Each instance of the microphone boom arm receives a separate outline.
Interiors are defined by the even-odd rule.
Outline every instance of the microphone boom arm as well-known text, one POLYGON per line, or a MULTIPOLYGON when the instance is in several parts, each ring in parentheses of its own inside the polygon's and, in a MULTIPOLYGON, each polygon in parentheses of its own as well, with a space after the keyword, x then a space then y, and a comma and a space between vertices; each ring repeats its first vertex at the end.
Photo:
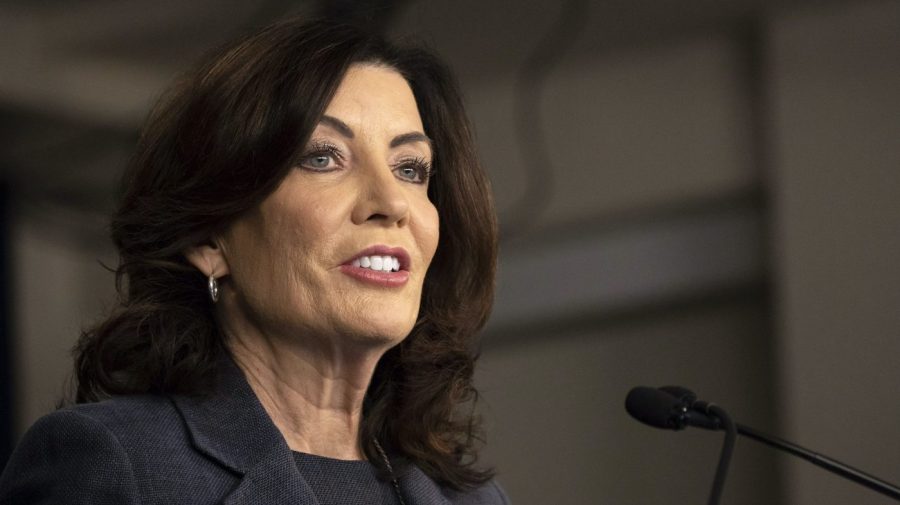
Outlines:
POLYGON ((761 432, 736 422, 737 432, 760 443, 782 450, 807 461, 819 467, 841 476, 882 494, 900 501, 900 488, 892 484, 833 459, 779 438, 761 432))

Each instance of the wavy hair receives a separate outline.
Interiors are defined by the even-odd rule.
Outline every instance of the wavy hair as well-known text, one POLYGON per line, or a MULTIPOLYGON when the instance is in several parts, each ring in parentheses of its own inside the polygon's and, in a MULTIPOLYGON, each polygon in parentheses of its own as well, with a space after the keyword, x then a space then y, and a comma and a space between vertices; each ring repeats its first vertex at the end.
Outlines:
POLYGON ((206 279, 181 254, 188 248, 206 242, 274 191, 294 164, 350 64, 370 62, 394 68, 409 81, 427 134, 434 142, 433 164, 437 172, 427 191, 440 216, 440 242, 425 280, 419 317, 408 338, 382 356, 365 398, 361 437, 368 461, 382 461, 372 441, 377 437, 386 448, 418 466, 435 481, 461 491, 488 481, 493 472, 475 466, 481 439, 480 423, 472 408, 478 396, 472 382, 476 351, 475 338, 492 306, 497 242, 496 223, 489 183, 477 160, 471 130, 457 85, 447 67, 424 48, 398 48, 365 31, 324 21, 288 20, 266 28, 214 52, 163 95, 147 119, 136 150, 123 179, 123 192, 110 229, 121 259, 116 272, 119 302, 109 317, 83 332, 75 349, 74 402, 91 402, 122 394, 203 394, 215 379, 225 347, 206 289, 206 279))

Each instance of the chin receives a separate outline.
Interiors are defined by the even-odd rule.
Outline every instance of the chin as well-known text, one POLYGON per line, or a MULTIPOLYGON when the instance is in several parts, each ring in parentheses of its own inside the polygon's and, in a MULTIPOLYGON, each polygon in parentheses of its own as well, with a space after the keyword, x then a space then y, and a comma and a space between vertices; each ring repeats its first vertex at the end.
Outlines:
POLYGON ((371 318, 361 325, 352 333, 356 334, 361 341, 370 344, 386 345, 392 347, 403 341, 409 334, 412 331, 415 321, 407 319, 399 320, 394 318, 376 319, 371 318))
POLYGON ((354 335, 366 342, 393 346, 403 341, 412 330, 418 317, 419 304, 404 303, 390 300, 391 303, 385 303, 389 300, 367 300, 362 303, 354 304, 358 307, 366 307, 365 310, 351 310, 343 313, 345 325, 345 335, 354 335))

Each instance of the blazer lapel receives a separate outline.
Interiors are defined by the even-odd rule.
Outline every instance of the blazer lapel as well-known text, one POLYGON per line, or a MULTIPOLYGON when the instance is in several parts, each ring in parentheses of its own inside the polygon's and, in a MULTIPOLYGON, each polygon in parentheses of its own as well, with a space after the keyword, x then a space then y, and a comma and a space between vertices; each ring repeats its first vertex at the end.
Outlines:
POLYGON ((258 464, 247 471, 238 487, 225 498, 223 505, 244 505, 273 504, 286 505, 291 504, 318 505, 318 501, 306 482, 299 473, 294 460, 290 452, 275 451, 266 458, 264 463, 258 464))
POLYGON ((243 373, 229 356, 224 356, 220 364, 220 373, 211 393, 198 397, 174 396, 173 401, 183 417, 193 444, 197 450, 242 476, 241 482, 223 503, 232 505, 263 503, 277 505, 319 505, 314 494, 298 471, 290 450, 281 434, 273 424, 244 377, 243 373))

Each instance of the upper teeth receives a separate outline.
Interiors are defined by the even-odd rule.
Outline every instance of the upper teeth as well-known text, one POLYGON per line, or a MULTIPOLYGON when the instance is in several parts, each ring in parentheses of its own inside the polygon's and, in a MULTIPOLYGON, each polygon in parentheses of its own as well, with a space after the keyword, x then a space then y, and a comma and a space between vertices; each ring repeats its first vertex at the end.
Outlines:
POLYGON ((400 265, 398 258, 391 256, 363 256, 353 260, 352 265, 356 267, 368 268, 377 271, 382 271, 386 272, 395 271, 399 271, 400 265))

